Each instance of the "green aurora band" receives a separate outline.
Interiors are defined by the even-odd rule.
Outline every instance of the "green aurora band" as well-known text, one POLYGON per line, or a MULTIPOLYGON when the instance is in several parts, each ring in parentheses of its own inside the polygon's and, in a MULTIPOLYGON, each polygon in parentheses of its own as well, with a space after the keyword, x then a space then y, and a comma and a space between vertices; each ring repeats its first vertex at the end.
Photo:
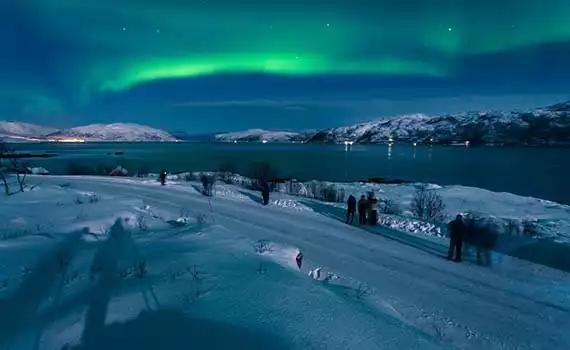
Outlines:
MULTIPOLYGON (((71 67, 67 72, 89 90, 120 91, 144 83, 165 79, 194 77, 207 75, 263 73, 300 76, 329 74, 452 77, 459 72, 462 60, 480 55, 493 55, 549 43, 563 42, 570 39, 570 0, 531 1, 487 0, 432 0, 386 1, 380 0, 343 2, 335 1, 292 2, 273 4, 269 1, 252 0, 242 5, 238 1, 222 0, 194 1, 167 0, 159 1, 123 1, 119 7, 115 0, 36 0, 37 4, 29 9, 40 21, 46 34, 78 50, 76 54, 63 59, 71 67)), ((533 59, 531 54, 520 59, 533 59)))

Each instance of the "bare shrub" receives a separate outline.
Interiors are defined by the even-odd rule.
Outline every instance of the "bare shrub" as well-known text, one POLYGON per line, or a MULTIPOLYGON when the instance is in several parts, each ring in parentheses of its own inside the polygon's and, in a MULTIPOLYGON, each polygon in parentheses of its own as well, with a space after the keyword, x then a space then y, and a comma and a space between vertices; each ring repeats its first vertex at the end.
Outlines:
POLYGON ((522 223, 523 231, 523 235, 527 237, 534 237, 538 236, 540 230, 539 229, 538 222, 533 220, 528 219, 524 219, 522 223))
POLYGON ((213 194, 213 188, 215 183, 216 177, 212 174, 202 173, 200 176, 200 180, 202 184, 203 187, 202 192, 205 196, 211 197, 213 194))
POLYGON ((505 227, 506 233, 512 236, 520 236, 521 234, 521 228, 518 221, 513 219, 506 219, 505 223, 505 227))
POLYGON ((258 254, 262 254, 273 251, 273 247, 272 247, 270 242, 266 240, 259 240, 254 243, 254 251, 258 254))
POLYGON ((434 333, 436 337, 439 341, 444 341, 446 337, 445 332, 441 324, 440 324, 435 320, 433 320, 432 327, 434 331, 434 333))
POLYGON ((149 227, 145 215, 141 213, 136 216, 136 224, 138 228, 142 231, 147 231, 149 227))
POLYGON ((396 203, 390 199, 386 199, 381 201, 380 210, 381 213, 389 215, 400 215, 402 214, 402 210, 400 206, 396 203))
POLYGON ((195 264, 192 267, 187 269, 188 271, 191 275, 193 280, 197 282, 202 282, 204 278, 204 273, 201 267, 195 264))
POLYGON ((199 180, 199 176, 195 176, 197 175, 193 173, 185 173, 184 176, 184 181, 189 182, 195 181, 199 180))
POLYGON ((196 222, 201 225, 206 223, 207 221, 207 216, 209 216, 205 213, 196 213, 195 216, 196 222))
POLYGON ((420 219, 432 222, 440 222, 445 221, 446 217, 445 210, 445 205, 441 196, 435 192, 428 190, 424 185, 415 192, 411 205, 411 212, 420 219))
POLYGON ((146 260, 143 259, 135 263, 133 267, 133 275, 138 279, 142 279, 147 276, 146 260))
POLYGON ((345 198, 345 192, 344 188, 338 188, 336 185, 333 184, 326 186, 320 188, 319 194, 316 199, 324 201, 333 203, 340 202, 344 202, 345 198))
POLYGON ((0 141, 0 180, 3 182, 5 195, 11 195, 9 181, 9 174, 11 173, 15 174, 19 190, 19 192, 24 192, 26 184, 27 170, 27 164, 20 162, 15 150, 9 147, 6 142, 0 141))
POLYGON ((355 295, 358 300, 360 300, 370 296, 374 293, 373 292, 365 283, 359 283, 359 284, 356 290, 355 291, 355 295))
POLYGON ((98 203, 102 198, 101 194, 95 193, 90 195, 89 194, 88 199, 89 203, 94 204, 94 203, 98 203))

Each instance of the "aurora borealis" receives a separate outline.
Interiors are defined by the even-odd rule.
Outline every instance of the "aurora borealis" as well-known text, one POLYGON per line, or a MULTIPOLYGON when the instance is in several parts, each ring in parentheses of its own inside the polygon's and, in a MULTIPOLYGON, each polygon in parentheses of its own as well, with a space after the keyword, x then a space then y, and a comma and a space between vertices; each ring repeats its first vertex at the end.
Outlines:
POLYGON ((134 121, 168 129, 184 129, 198 132, 258 127, 290 129, 336 125, 394 113, 443 112, 472 108, 503 108, 553 102, 570 94, 570 0, 399 0, 318 0, 292 1, 232 0, 8 0, 0 14, 0 24, 3 53, 0 59, 0 119, 16 119, 62 126, 93 122, 134 121))

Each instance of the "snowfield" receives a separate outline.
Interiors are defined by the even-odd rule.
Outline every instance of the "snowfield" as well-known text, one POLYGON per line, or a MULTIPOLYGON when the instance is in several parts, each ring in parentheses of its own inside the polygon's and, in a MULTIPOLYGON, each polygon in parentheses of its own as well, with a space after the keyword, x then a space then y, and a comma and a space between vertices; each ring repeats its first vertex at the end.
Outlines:
MULTIPOLYGON (((374 232, 345 224, 326 208, 339 209, 313 200, 274 192, 268 207, 259 204, 259 194, 234 185, 216 184, 213 198, 201 196, 199 184, 172 177, 164 187, 153 179, 29 175, 29 184, 36 186, 26 192, 0 198, 0 348, 19 349, 189 349, 425 349, 448 348, 473 349, 568 349, 570 338, 570 276, 565 272, 498 254, 492 267, 477 266, 469 256, 459 265, 445 260, 447 240, 436 236, 400 233, 402 242, 387 238, 394 232, 378 226, 374 232), (299 270, 294 259, 301 250, 304 262, 299 270)), ((414 186, 360 185, 352 185, 356 194, 374 186, 380 195, 407 200, 414 186)), ((463 203, 458 193, 466 188, 451 187, 437 189, 449 202, 450 212, 462 206, 486 210, 484 204, 463 203)), ((494 199, 491 210, 507 215, 506 203, 516 199, 479 191, 470 193, 482 201, 494 199)), ((552 212, 545 213, 536 200, 528 199, 526 215, 552 217, 563 208, 552 206, 552 212)))

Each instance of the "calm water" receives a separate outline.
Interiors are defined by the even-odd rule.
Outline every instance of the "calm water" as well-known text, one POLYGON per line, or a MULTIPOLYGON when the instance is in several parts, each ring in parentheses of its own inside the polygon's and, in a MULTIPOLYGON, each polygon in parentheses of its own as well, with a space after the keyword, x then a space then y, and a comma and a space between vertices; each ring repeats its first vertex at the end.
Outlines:
POLYGON ((193 171, 214 170, 222 163, 234 162, 239 171, 244 171, 251 162, 268 161, 277 169, 280 176, 297 178, 301 180, 314 179, 337 181, 353 181, 370 177, 384 177, 435 183, 444 185, 457 184, 486 188, 495 191, 501 191, 542 198, 570 204, 570 149, 518 148, 415 147, 394 145, 391 149, 384 145, 356 145, 346 152, 344 145, 313 145, 231 144, 181 143, 171 144, 152 143, 138 144, 98 144, 25 144, 15 145, 18 150, 37 151, 55 153, 57 157, 49 159, 33 159, 35 165, 44 166, 53 174, 66 174, 70 162, 101 163, 114 166, 120 163, 132 173, 142 168, 148 171, 157 172, 164 168, 172 172, 189 170, 193 171), (120 156, 109 154, 117 151, 125 152, 120 156))

